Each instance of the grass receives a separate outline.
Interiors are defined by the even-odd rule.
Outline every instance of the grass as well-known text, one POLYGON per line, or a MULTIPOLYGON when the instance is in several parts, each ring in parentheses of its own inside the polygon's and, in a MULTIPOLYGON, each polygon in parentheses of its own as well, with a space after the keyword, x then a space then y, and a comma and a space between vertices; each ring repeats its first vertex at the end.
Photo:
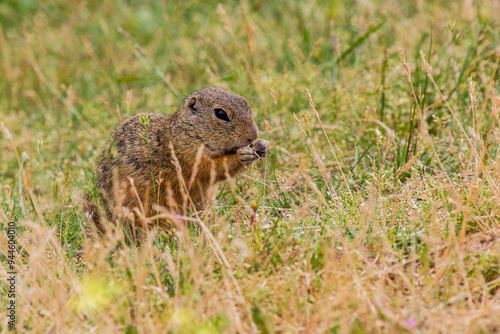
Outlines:
MULTIPOLYGON (((21 333, 194 333, 243 332, 279 333, 442 332, 494 333, 500 331, 500 199, 499 111, 500 9, 497 1, 360 1, 354 2, 302 1, 180 2, 134 1, 78 2, 21 0, 0 2, 0 213, 2 273, 0 304, 7 305, 7 222, 17 222, 17 331, 21 333), (86 237, 87 220, 77 207, 76 194, 95 191, 95 162, 102 146, 119 121, 141 112, 172 113, 187 93, 211 85, 218 85, 246 97, 252 104, 262 137, 272 143, 271 155, 248 173, 221 185, 211 211, 197 219, 198 229, 179 228, 172 237, 151 229, 139 247, 118 247, 124 236, 86 237)), ((2 305, 0 315, 1 332, 8 332, 6 309, 2 305)))

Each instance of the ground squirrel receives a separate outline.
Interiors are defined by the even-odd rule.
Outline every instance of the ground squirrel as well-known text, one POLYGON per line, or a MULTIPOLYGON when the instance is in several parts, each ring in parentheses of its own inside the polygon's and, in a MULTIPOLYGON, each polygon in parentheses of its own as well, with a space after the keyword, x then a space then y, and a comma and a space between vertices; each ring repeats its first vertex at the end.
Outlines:
MULTIPOLYGON (((204 208, 211 185, 241 172, 255 160, 267 156, 271 144, 263 139, 257 140, 258 130, 249 104, 246 99, 219 87, 208 87, 194 92, 186 97, 176 112, 168 115, 158 114, 140 114, 127 119, 117 127, 104 147, 97 164, 97 173, 98 187, 102 203, 110 220, 115 219, 117 205, 132 212, 140 209, 146 217, 154 214, 154 203, 172 210, 184 205, 196 210, 204 208), (186 192, 190 193, 187 201, 186 192)), ((91 216, 95 223, 99 224, 98 208, 87 199, 83 206, 87 216, 91 216)))

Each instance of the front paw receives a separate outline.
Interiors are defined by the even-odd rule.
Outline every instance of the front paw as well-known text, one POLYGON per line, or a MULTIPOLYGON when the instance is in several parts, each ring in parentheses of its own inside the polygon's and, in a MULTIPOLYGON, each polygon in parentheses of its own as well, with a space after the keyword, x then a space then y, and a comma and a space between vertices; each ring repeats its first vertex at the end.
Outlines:
POLYGON ((251 146, 258 158, 265 158, 270 150, 270 144, 267 140, 261 139, 259 139, 251 145, 251 146))
POLYGON ((237 150, 237 154, 240 160, 244 166, 249 166, 254 160, 258 158, 256 154, 253 149, 249 146, 244 146, 246 147, 242 147, 237 150))

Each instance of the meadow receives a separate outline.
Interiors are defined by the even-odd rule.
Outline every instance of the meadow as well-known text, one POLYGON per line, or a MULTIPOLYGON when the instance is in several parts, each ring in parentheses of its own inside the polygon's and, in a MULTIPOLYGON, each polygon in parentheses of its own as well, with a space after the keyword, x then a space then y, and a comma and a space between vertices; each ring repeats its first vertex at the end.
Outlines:
POLYGON ((1 269, 0 332, 8 333, 8 222, 16 223, 16 332, 25 333, 500 333, 500 69, 500 2, 496 0, 424 1, 365 0, 351 1, 155 1, 111 0, 107 1, 9 0, 0 2, 0 251, 1 269), (245 174, 221 184, 209 211, 184 217, 170 235, 152 228, 137 245, 127 245, 119 229, 98 238, 78 205, 79 193, 96 194, 95 164, 103 144, 121 120, 141 112, 172 113, 188 93, 215 84, 249 99, 262 137, 272 144, 270 155, 245 174))

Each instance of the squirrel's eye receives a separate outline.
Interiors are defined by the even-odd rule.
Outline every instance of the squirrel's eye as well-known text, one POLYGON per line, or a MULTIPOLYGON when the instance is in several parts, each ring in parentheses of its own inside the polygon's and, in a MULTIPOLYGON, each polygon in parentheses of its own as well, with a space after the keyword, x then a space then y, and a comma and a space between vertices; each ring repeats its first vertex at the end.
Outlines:
POLYGON ((215 110, 214 108, 214 113, 217 118, 225 121, 229 122, 229 118, 227 114, 223 109, 217 108, 215 110))

